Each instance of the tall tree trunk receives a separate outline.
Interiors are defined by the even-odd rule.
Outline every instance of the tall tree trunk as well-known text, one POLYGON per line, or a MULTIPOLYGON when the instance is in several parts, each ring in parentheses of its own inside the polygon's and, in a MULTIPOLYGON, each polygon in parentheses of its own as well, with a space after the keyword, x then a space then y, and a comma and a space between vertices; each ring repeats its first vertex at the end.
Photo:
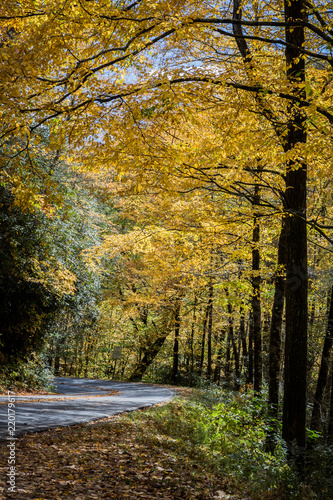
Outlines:
POLYGON ((214 291, 212 278, 210 276, 209 285, 208 308, 208 313, 207 336, 207 379, 210 380, 212 372, 212 334, 213 312, 213 295, 214 291))
POLYGON ((327 385, 328 379, 329 364, 333 342, 333 285, 331 291, 330 307, 329 309, 328 320, 322 354, 321 361, 316 390, 314 398, 314 402, 311 421, 310 428, 313 430, 320 431, 321 410, 324 391, 327 385))
MULTIPOLYGON (((254 217, 253 229, 252 246, 252 302, 253 324, 254 354, 254 389, 257 393, 261 392, 262 384, 262 343, 261 320, 261 308, 260 287, 261 283, 260 268, 260 252, 259 248, 260 236, 260 228, 257 214, 255 212, 254 217)), ((260 199, 259 186, 256 182, 254 189, 253 202, 254 207, 259 205, 260 199)))
POLYGON ((174 338, 173 357, 172 382, 172 383, 176 383, 177 378, 178 374, 179 360, 179 343, 180 321, 180 301, 178 300, 175 307, 174 314, 174 338))
POLYGON ((161 333, 149 346, 144 349, 142 358, 141 359, 128 379, 128 380, 133 382, 141 380, 144 374, 157 355, 169 334, 169 331, 161 333))
POLYGON ((231 361, 231 344, 230 331, 228 328, 227 343, 226 358, 225 367, 225 371, 224 369, 225 374, 225 378, 228 380, 230 379, 231 369, 230 363, 231 361))
POLYGON ((276 441, 275 437, 277 432, 279 409, 279 393, 281 369, 282 351, 282 327, 285 292, 285 276, 286 254, 286 232, 284 219, 282 219, 281 231, 279 237, 277 267, 274 280, 275 286, 269 340, 269 364, 268 368, 269 388, 269 392, 268 396, 270 423, 266 445, 269 452, 274 453, 276 441))
POLYGON ((205 349, 205 343, 207 324, 209 312, 209 305, 207 305, 205 313, 205 315, 203 323, 202 342, 201 347, 201 353, 199 371, 199 376, 201 376, 203 368, 204 359, 205 349))
MULTIPOLYGON (((286 330, 285 353, 285 368, 282 435, 290 451, 293 440, 301 452, 305 447, 307 364, 307 320, 308 316, 307 305, 308 280, 307 263, 306 195, 307 179, 307 166, 301 155, 295 150, 295 146, 300 147, 307 142, 306 121, 304 110, 299 102, 295 101, 288 105, 288 119, 286 135, 283 139, 284 150, 288 155, 286 162, 285 210, 287 214, 285 219, 287 256, 286 273, 286 330)), ((287 79, 290 85, 289 93, 300 99, 306 99, 305 86, 305 63, 304 56, 300 50, 305 44, 304 26, 286 25, 286 47, 285 51, 287 79)), ((285 21, 306 21, 306 9, 304 0, 284 0, 285 21)))
POLYGON ((332 363, 332 375, 331 390, 330 405, 328 427, 328 431, 327 436, 328 444, 333 444, 333 361, 332 363))
POLYGON ((279 389, 282 353, 282 327, 284 303, 285 291, 285 276, 286 254, 286 231, 285 222, 283 218, 278 246, 278 252, 277 267, 274 282, 275 285, 270 332, 269 345, 269 401, 272 417, 277 419, 279 410, 279 389))
POLYGON ((55 356, 54 367, 55 372, 55 376, 59 376, 60 372, 60 357, 57 353, 55 356))
MULTIPOLYGON (((237 380, 236 384, 236 388, 239 389, 240 369, 239 357, 239 353, 237 347, 234 336, 234 330, 233 315, 232 306, 230 301, 228 297, 228 306, 227 304, 228 312, 228 341, 229 339, 233 350, 235 363, 235 375, 237 380)), ((227 298, 228 296, 228 291, 226 290, 227 298)))
POLYGON ((220 383, 221 374, 222 356, 222 343, 225 336, 225 332, 223 329, 220 334, 217 335, 217 339, 218 349, 216 361, 215 370, 214 368, 213 382, 218 383, 220 383))
POLYGON ((48 355, 47 358, 49 367, 52 368, 53 364, 53 358, 54 346, 54 342, 52 338, 51 338, 48 351, 48 355))
POLYGON ((196 323, 196 315, 197 301, 197 297, 196 293, 194 299, 193 318, 191 327, 190 342, 190 358, 191 367, 190 369, 192 375, 194 371, 194 331, 196 323))
POLYGON ((248 324, 248 335, 249 339, 248 344, 248 371, 247 384, 252 385, 253 383, 253 315, 251 310, 250 312, 248 324))
POLYGON ((161 324, 157 324, 153 323, 156 335, 142 350, 142 356, 133 371, 128 380, 133 382, 141 380, 144 374, 159 352, 170 332, 170 313, 166 311, 165 313, 165 317, 162 319, 161 324))
POLYGON ((88 369, 90 357, 90 354, 92 346, 91 336, 90 333, 88 333, 85 344, 85 360, 84 373, 84 377, 87 378, 88 376, 88 369))
MULTIPOLYGON (((300 452, 305 446, 306 400, 307 360, 307 305, 308 283, 307 259, 306 203, 307 165, 302 155, 297 152, 307 143, 306 117, 302 103, 306 100, 305 81, 305 60, 302 52, 305 42, 305 25, 297 25, 298 20, 302 23, 307 20, 306 0, 284 0, 285 36, 285 50, 286 76, 289 84, 288 93, 293 96, 288 105, 288 118, 286 130, 278 122, 272 109, 260 93, 253 93, 259 110, 272 123, 286 154, 286 189, 284 195, 284 207, 286 214, 286 243, 287 253, 286 276, 286 322, 285 369, 283 411, 283 437, 289 449, 294 440, 300 452)), ((233 33, 244 63, 245 69, 252 83, 256 83, 252 57, 240 23, 233 23, 233 33)), ((239 21, 242 17, 242 0, 234 0, 233 19, 239 21)))
POLYGON ((242 370, 244 370, 247 376, 248 370, 248 353, 246 340, 245 325, 245 319, 244 314, 243 307, 240 307, 240 317, 239 332, 241 341, 242 349, 242 363, 243 367, 242 370))

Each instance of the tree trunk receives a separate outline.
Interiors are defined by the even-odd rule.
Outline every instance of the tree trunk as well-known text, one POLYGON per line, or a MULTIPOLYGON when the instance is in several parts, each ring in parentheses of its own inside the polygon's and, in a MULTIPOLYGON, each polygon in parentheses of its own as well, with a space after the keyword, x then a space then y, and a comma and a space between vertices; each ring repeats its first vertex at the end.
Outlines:
POLYGON ((145 348, 142 359, 140 361, 129 378, 128 380, 132 382, 141 380, 144 374, 157 355, 169 334, 169 331, 163 333, 157 337, 153 343, 149 346, 145 348))
MULTIPOLYGON (((287 256, 286 273, 286 327, 285 360, 284 396, 283 409, 283 426, 282 433, 289 449, 294 441, 301 452, 305 447, 307 364, 307 292, 308 288, 307 251, 306 206, 307 166, 303 158, 295 151, 295 147, 306 143, 307 138, 306 127, 306 117, 302 105, 295 101, 288 105, 288 119, 286 137, 282 138, 284 150, 288 155, 286 162, 286 173, 285 210, 287 214, 285 219, 287 256), (294 155, 290 154, 294 150, 294 155)), ((301 99, 306 99, 305 86, 305 63, 304 56, 300 51, 305 42, 304 26, 286 25, 286 73, 290 86, 289 92, 301 99)), ((285 0, 285 21, 306 21, 306 8, 303 0, 285 0)))
POLYGON ((169 313, 166 313, 166 316, 163 321, 162 325, 154 325, 156 336, 154 340, 152 341, 142 349, 142 356, 138 363, 133 372, 128 379, 128 380, 133 382, 141 380, 144 374, 159 352, 170 332, 170 322, 169 313))
POLYGON ((90 334, 88 334, 86 339, 85 352, 85 362, 84 373, 84 377, 87 378, 88 376, 88 374, 89 358, 92 345, 92 340, 91 342, 90 334))
POLYGON ((282 329, 285 289, 286 242, 286 233, 284 219, 282 219, 282 223, 278 246, 278 252, 277 267, 274 282, 275 283, 269 341, 269 364, 268 368, 269 388, 269 393, 268 397, 270 424, 266 442, 267 450, 273 453, 275 448, 279 411, 279 391, 281 370, 282 350, 282 329))
POLYGON ((173 357, 173 361, 172 378, 171 379, 172 383, 176 383, 177 378, 178 374, 179 358, 179 342, 180 320, 180 301, 178 300, 175 307, 174 314, 174 338, 173 357))
MULTIPOLYGON (((260 268, 260 252, 259 248, 260 236, 260 230, 258 218, 255 212, 253 226, 252 249, 252 302, 253 324, 254 356, 253 358, 254 362, 254 389, 257 393, 261 392, 262 386, 262 344, 261 321, 261 308, 260 287, 261 283, 260 268)), ((260 202, 259 185, 255 183, 253 199, 253 207, 257 206, 260 202)))
POLYGON ((209 312, 209 305, 207 305, 206 309, 205 316, 203 324, 202 342, 201 349, 201 353, 199 371, 199 376, 201 376, 203 368, 204 357, 205 349, 205 341, 207 325, 208 318, 209 312))
POLYGON ((328 316, 328 320, 322 354, 321 361, 316 390, 314 398, 314 402, 311 421, 310 428, 313 430, 318 431, 320 430, 321 412, 322 402, 325 388, 326 388, 328 380, 329 363, 330 359, 333 342, 333 285, 331 291, 331 296, 330 307, 328 316))
POLYGON ((193 317, 191 328, 190 343, 190 356, 191 367, 190 369, 192 375, 194 371, 194 331, 196 323, 196 317, 197 299, 197 295, 195 294, 194 302, 193 317))
POLYGON ((332 364, 332 379, 331 388, 330 407, 329 414, 328 431, 327 436, 328 444, 333 444, 333 362, 332 364))
POLYGON ((60 372, 60 359, 59 355, 56 354, 55 356, 54 367, 55 372, 55 376, 59 376, 60 372))
POLYGON ((212 332, 213 310, 213 290, 214 292, 212 278, 210 278, 209 285, 208 311, 208 315, 207 336, 207 379, 209 380, 211 379, 212 369, 212 332))
POLYGON ((227 342, 226 359, 225 368, 224 373, 225 371, 225 377, 228 381, 230 379, 231 369, 230 363, 231 361, 231 344, 230 331, 228 328, 227 342))
POLYGON ((242 368, 245 372, 247 376, 248 373, 248 353, 246 340, 245 325, 245 320, 243 308, 242 306, 240 309, 240 318, 239 331, 242 347, 242 362, 243 368, 242 368))
MULTIPOLYGON (((287 260, 286 269, 286 330, 284 396, 283 409, 283 437, 290 451, 293 440, 300 451, 305 448, 306 392, 307 366, 307 303, 308 283, 307 260, 306 203, 307 171, 307 164, 298 151, 307 142, 306 117, 302 101, 306 100, 305 63, 304 55, 301 51, 305 44, 305 26, 295 24, 300 20, 303 24, 307 19, 306 4, 305 0, 284 0, 285 31, 285 50, 286 76, 289 84, 288 93, 294 97, 287 106, 288 118, 286 128, 276 121, 274 112, 260 93, 253 93, 259 110, 273 125, 286 155, 286 166, 284 204, 285 211, 287 260)), ((240 23, 233 23, 233 33, 251 83, 255 83, 255 69, 252 62, 252 57, 240 23)), ((242 18, 242 0, 234 0, 233 18, 238 21, 242 18)))
MULTIPOLYGON (((234 336, 234 329, 233 318, 232 313, 233 315, 232 306, 230 301, 228 298, 228 306, 227 304, 228 312, 228 343, 230 342, 231 345, 233 350, 235 363, 235 375, 237 380, 236 383, 236 388, 239 389, 240 369, 239 357, 239 353, 237 347, 234 336)), ((226 290, 227 298, 228 296, 228 291, 226 290)), ((229 349, 230 351, 230 347, 229 345, 229 349)))
POLYGON ((283 316, 285 289, 286 241, 285 239, 286 235, 285 223, 282 219, 282 223, 278 246, 278 257, 277 268, 274 280, 275 285, 270 332, 269 345, 269 401, 272 417, 277 419, 279 410, 279 390, 282 350, 282 336, 281 336, 283 316))
POLYGON ((248 328, 249 333, 248 352, 248 371, 247 384, 252 385, 253 383, 253 322, 252 311, 250 311, 249 321, 248 328))
POLYGON ((217 335, 217 342, 219 346, 217 355, 215 369, 214 368, 213 382, 217 383, 218 385, 220 382, 221 375, 222 355, 222 343, 225 336, 225 332, 224 329, 221 333, 217 335))

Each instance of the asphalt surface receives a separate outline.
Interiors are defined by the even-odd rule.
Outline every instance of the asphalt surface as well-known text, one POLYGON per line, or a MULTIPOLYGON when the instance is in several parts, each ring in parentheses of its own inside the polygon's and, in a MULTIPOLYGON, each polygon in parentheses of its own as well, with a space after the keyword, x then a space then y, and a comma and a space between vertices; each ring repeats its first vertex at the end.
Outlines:
POLYGON ((0 440, 12 439, 28 432, 34 432, 96 420, 117 414, 157 404, 172 399, 174 392, 166 388, 147 384, 119 382, 113 381, 60 377, 55 379, 57 394, 41 396, 14 396, 14 407, 10 406, 7 394, 0 397, 0 440), (121 391, 119 395, 110 396, 106 395, 109 390, 121 391), (13 427, 15 421, 15 430, 14 435, 11 434, 13 427))

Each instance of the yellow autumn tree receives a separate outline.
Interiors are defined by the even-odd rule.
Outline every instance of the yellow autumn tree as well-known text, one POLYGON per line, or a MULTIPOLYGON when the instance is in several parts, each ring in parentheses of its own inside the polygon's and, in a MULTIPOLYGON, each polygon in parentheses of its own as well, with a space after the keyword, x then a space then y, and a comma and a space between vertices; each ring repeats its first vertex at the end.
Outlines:
MULTIPOLYGON (((324 238, 327 224, 307 218, 307 175, 316 163, 313 147, 331 147, 330 130, 333 118, 330 108, 331 91, 330 78, 332 59, 327 47, 332 44, 330 4, 318 5, 300 0, 288 2, 219 2, 212 4, 202 1, 189 4, 183 1, 167 2, 95 3, 63 1, 54 6, 53 2, 27 3, 23 6, 8 1, 2 9, 2 34, 3 38, 1 68, 3 96, 2 102, 4 149, 2 174, 12 160, 4 182, 11 186, 21 157, 33 162, 33 156, 27 156, 43 125, 47 125, 54 147, 70 146, 91 161, 96 157, 103 165, 117 163, 122 150, 139 134, 145 133, 143 128, 125 120, 130 113, 136 123, 141 109, 149 112, 162 102, 166 107, 175 99, 184 106, 198 95, 217 99, 227 88, 234 89, 236 98, 249 104, 248 109, 261 117, 265 130, 265 144, 274 143, 272 164, 281 166, 284 183, 281 194, 285 214, 287 258, 286 263, 286 337, 284 415, 284 437, 289 444, 295 439, 300 448, 304 448, 305 436, 307 333, 307 226, 313 226, 324 238), (125 142, 121 144, 115 140, 118 126, 126 132, 125 142)), ((247 161, 253 170, 257 160, 257 148, 253 148, 247 161)), ((228 159, 233 160, 234 148, 230 143, 232 153, 228 159)))

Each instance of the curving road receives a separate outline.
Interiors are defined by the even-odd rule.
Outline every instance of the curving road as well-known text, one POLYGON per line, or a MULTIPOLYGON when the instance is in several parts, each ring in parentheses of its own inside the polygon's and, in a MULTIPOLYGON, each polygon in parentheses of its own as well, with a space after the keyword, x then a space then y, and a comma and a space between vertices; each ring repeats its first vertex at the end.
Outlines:
POLYGON ((15 437, 28 432, 33 432, 95 420, 153 405, 173 399, 174 392, 163 387, 139 383, 131 383, 100 380, 59 377, 55 379, 57 394, 42 396, 14 396, 15 402, 15 407, 11 407, 9 411, 7 394, 0 396, 0 440, 13 439, 8 430, 8 413, 12 422, 15 416, 15 437), (115 390, 120 391, 118 395, 109 396, 106 392, 115 390))

